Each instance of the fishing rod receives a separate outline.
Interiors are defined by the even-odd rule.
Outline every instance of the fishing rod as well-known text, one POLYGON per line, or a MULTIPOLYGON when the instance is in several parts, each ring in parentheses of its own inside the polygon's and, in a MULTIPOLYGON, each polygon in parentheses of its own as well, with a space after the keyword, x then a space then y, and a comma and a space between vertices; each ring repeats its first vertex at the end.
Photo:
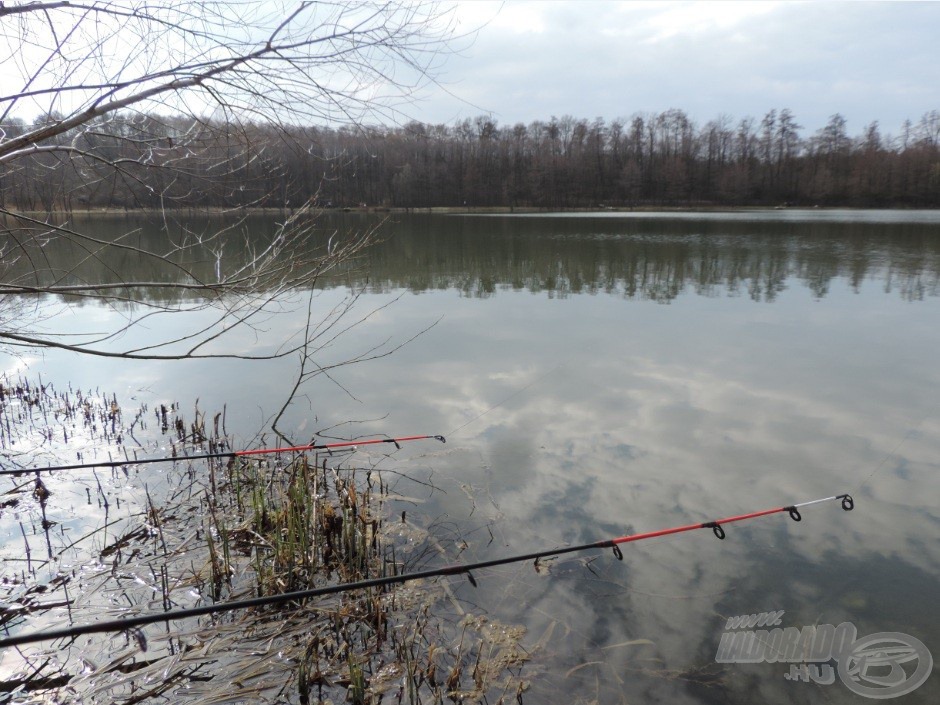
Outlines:
POLYGON ((711 527, 716 537, 723 540, 726 535, 722 526, 786 511, 795 522, 803 520, 799 509, 822 503, 840 500, 843 509, 848 512, 854 508, 854 500, 848 493, 790 505, 733 516, 722 519, 618 537, 585 544, 552 549, 465 564, 450 565, 422 571, 388 576, 317 588, 169 611, 64 628, 34 632, 0 639, 0 648, 24 645, 52 639, 69 638, 95 633, 121 632, 145 625, 254 607, 258 607, 363 589, 404 583, 425 578, 461 574, 465 574, 473 586, 477 586, 472 570, 532 560, 537 562, 541 559, 585 550, 612 548, 616 559, 623 560, 621 544, 711 527))
POLYGON ((0 469, 0 475, 16 475, 28 473, 95 468, 117 467, 174 461, 244 457, 259 455, 320 450, 331 451, 335 449, 354 448, 361 446, 387 443, 394 444, 397 449, 401 449, 401 443, 422 440, 431 439, 446 443, 445 437, 441 435, 418 435, 412 436, 303 445, 299 446, 254 449, 235 451, 224 451, 196 454, 144 459, 105 461, 19 469, 0 469))

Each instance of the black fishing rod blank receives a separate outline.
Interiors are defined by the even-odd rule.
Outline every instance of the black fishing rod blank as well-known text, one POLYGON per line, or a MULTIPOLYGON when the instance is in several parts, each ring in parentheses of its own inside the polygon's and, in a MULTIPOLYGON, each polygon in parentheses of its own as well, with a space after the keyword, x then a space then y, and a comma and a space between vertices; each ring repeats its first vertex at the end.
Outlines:
POLYGON ((151 624, 268 605, 302 601, 315 597, 404 583, 425 578, 464 574, 473 585, 478 585, 471 571, 491 567, 532 560, 536 562, 541 559, 586 550, 612 548, 617 559, 622 560, 621 544, 706 528, 711 528, 719 540, 726 537, 723 525, 785 512, 795 521, 802 521, 801 508, 830 501, 840 501, 843 509, 848 512, 854 508, 854 500, 848 493, 734 516, 718 520, 675 527, 603 540, 597 542, 546 550, 465 564, 452 565, 421 571, 328 586, 317 588, 169 611, 30 633, 0 639, 0 648, 16 646, 62 638, 70 638, 93 633, 120 632, 151 624))
POLYGON ((61 465, 43 467, 12 469, 0 469, 0 475, 16 475, 33 473, 96 468, 111 468, 156 463, 243 457, 261 455, 324 450, 328 452, 339 449, 354 449, 359 446, 382 444, 393 444, 397 449, 401 448, 401 443, 413 441, 431 439, 446 443, 446 438, 441 435, 417 435, 412 436, 314 444, 298 446, 254 449, 235 451, 224 451, 186 455, 175 455, 167 457, 105 461, 61 465))

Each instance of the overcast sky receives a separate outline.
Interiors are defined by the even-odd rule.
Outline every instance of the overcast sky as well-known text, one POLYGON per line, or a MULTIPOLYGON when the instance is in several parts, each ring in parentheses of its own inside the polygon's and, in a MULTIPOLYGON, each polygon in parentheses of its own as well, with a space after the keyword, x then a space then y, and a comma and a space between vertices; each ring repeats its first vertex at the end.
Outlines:
POLYGON ((791 108, 806 134, 820 128, 834 112, 846 116, 850 133, 859 133, 865 124, 878 119, 884 132, 897 133, 905 117, 916 122, 925 111, 940 108, 940 2, 765 2, 532 2, 513 0, 505 3, 461 2, 457 10, 463 27, 484 25, 472 43, 447 59, 439 78, 452 95, 438 89, 408 115, 432 124, 490 113, 502 125, 570 114, 576 117, 609 119, 682 107, 699 125, 724 113, 736 120, 748 115, 759 118, 771 108, 791 108))

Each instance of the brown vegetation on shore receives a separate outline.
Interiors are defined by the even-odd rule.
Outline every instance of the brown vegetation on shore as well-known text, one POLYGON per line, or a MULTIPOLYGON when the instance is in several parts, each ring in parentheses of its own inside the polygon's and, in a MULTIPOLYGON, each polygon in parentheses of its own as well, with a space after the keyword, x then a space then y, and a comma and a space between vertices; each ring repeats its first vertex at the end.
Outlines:
MULTIPOLYGON (((135 469, 131 446, 150 435, 150 418, 177 455, 226 447, 223 415, 185 422, 175 406, 138 410, 127 428, 117 398, 65 390, 20 379, 4 380, 0 400, 3 466, 20 468, 36 461, 43 448, 60 454, 81 448, 85 461, 106 451, 129 453, 124 468, 89 473, 90 478, 58 473, 44 479, 27 472, 10 478, 0 512, 12 513, 22 535, 4 535, 5 553, 19 540, 26 557, 22 564, 4 561, 2 627, 6 630, 39 629, 351 581, 398 572, 438 555, 443 549, 423 527, 389 513, 396 492, 378 469, 344 454, 326 457, 296 455, 275 460, 177 461, 162 471, 135 469), (73 502, 76 487, 87 488, 87 519, 76 521, 64 503, 73 502)), ((525 631, 465 611, 443 581, 353 592, 302 604, 242 611, 109 635, 96 635, 0 654, 0 692, 30 703, 49 698, 79 698, 84 702, 225 702, 234 698, 262 702, 433 703, 521 698, 527 686, 519 671, 530 656, 520 645, 525 631)), ((138 451, 155 450, 147 440, 138 451)))

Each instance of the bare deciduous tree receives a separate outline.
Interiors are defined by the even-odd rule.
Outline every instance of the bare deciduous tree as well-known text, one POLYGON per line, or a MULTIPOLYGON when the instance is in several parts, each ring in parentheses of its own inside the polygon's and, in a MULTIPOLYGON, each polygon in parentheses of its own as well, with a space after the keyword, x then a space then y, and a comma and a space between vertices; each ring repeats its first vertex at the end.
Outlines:
POLYGON ((408 101, 428 79, 454 31, 449 12, 426 2, 303 2, 287 8, 271 2, 196 2, 159 4, 126 0, 114 2, 34 2, 0 5, 2 93, 0 97, 0 182, 36 210, 15 210, 0 200, 0 340, 4 346, 58 347, 94 355, 156 359, 215 356, 276 357, 310 349, 309 339, 286 340, 259 353, 231 354, 224 349, 225 335, 283 305, 293 292, 312 286, 318 276, 353 256, 370 241, 371 232, 353 236, 318 232, 311 209, 316 194, 288 187, 282 155, 310 151, 309 134, 300 127, 318 121, 356 123, 408 101), (30 324, 47 316, 49 303, 86 297, 119 307, 125 320, 117 330, 66 336, 53 327, 30 324), (105 193, 109 204, 148 209, 158 222, 156 237, 132 228, 106 234, 84 227, 76 211, 87 205, 88 194, 105 193), (137 345, 120 341, 161 314, 204 311, 178 335, 137 345), (252 206, 276 206, 289 214, 272 234, 257 235, 244 227, 243 213, 252 206), (196 221, 176 215, 179 205, 224 203, 226 216, 196 221), (139 278, 132 271, 160 271, 160 276, 139 278))

